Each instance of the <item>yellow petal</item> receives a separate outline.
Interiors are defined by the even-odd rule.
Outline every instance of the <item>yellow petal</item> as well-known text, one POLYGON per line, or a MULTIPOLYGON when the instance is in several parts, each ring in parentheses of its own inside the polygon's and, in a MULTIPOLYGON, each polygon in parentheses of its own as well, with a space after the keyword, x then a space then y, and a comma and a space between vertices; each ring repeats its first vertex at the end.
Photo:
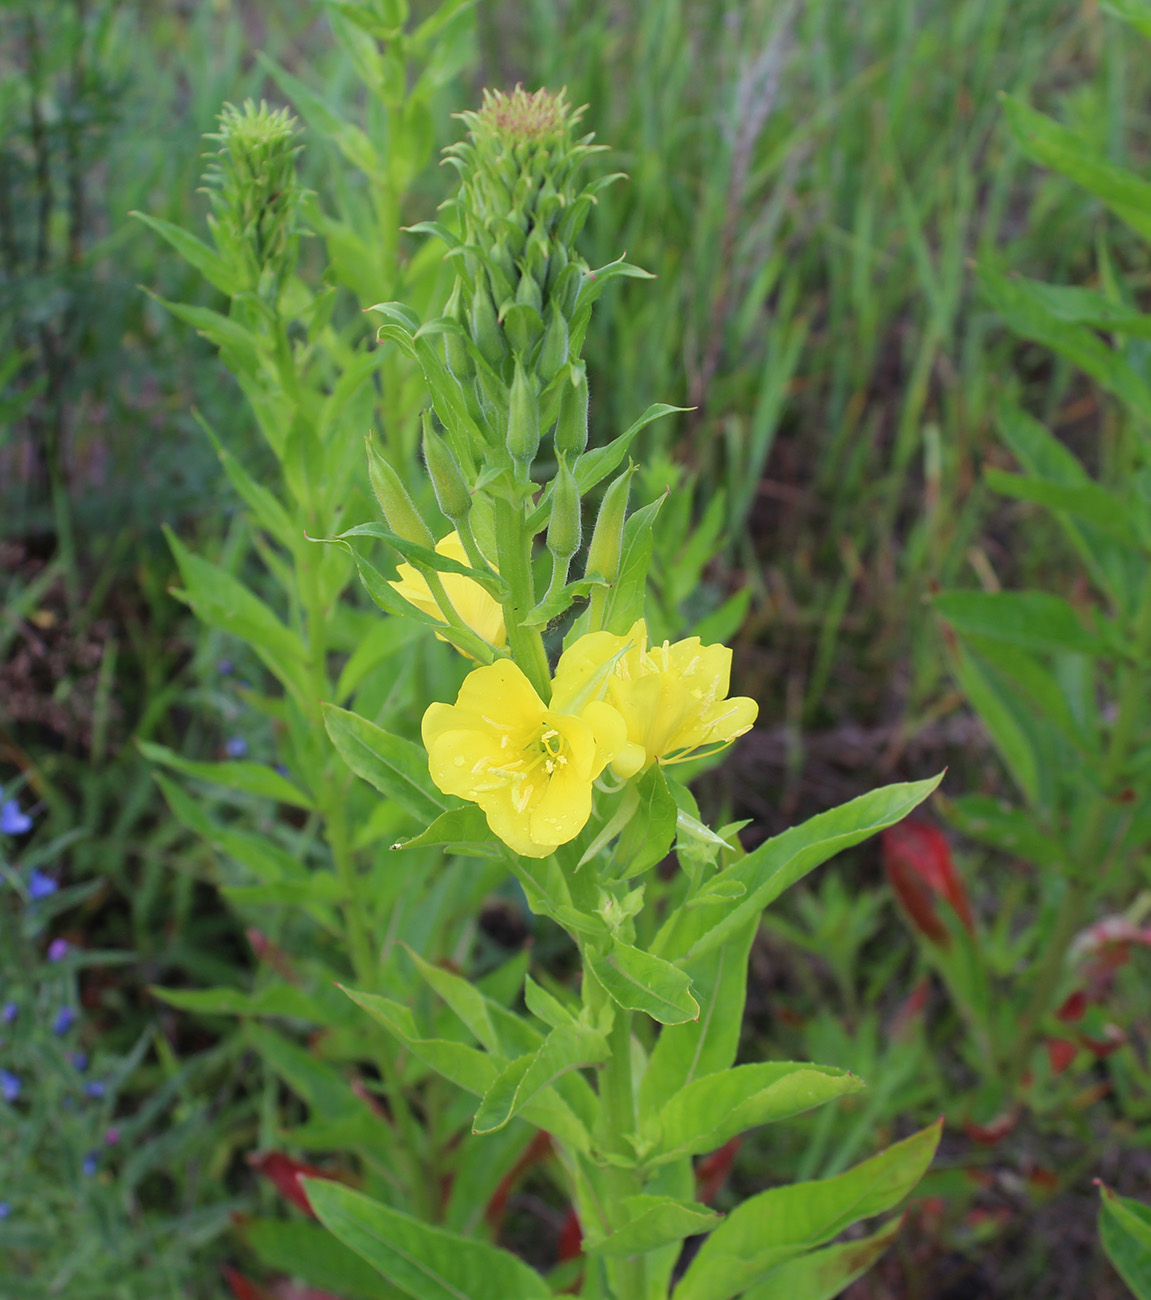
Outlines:
POLYGON ((591 701, 585 707, 581 715, 582 719, 590 725, 594 736, 596 749, 594 767, 591 773, 593 778, 599 775, 607 764, 612 762, 628 742, 627 724, 617 709, 603 701, 591 701))
POLYGON ((530 814, 530 839, 541 846, 548 845, 547 852, 575 837, 587 823, 592 807, 592 787, 589 781, 581 778, 568 767, 552 775, 539 799, 533 804, 530 814))

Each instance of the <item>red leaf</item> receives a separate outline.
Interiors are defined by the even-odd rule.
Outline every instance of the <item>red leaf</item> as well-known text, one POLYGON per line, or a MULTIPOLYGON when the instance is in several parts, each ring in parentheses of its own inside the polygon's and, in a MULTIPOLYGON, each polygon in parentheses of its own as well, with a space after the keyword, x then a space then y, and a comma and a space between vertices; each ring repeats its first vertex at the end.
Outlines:
POLYGON ((578 1257, 582 1251, 582 1230, 576 1210, 572 1206, 568 1211, 559 1233, 557 1256, 559 1262, 564 1262, 578 1257))
POLYGON ((888 1034, 892 1039, 901 1040, 907 1036, 916 1022, 922 1018, 930 993, 931 981, 929 976, 924 976, 917 983, 910 993, 899 1006, 888 1024, 888 1034))
POLYGON ((1078 1053, 1078 1046, 1073 1042, 1060 1038, 1046 1038, 1045 1045, 1053 1074, 1059 1074, 1063 1072, 1071 1065, 1078 1053))
POLYGON ((1057 1019, 1065 1023, 1072 1023, 1082 1019, 1088 1004, 1086 993, 1082 990, 1077 990, 1070 995, 1055 1014, 1057 1019))
POLYGON ((297 1161, 281 1153, 273 1152, 257 1152, 248 1154, 247 1163, 257 1172, 269 1178, 281 1195, 311 1217, 316 1217, 299 1181, 300 1176, 313 1177, 336 1181, 340 1181, 331 1172, 297 1161))
POLYGON ((516 1163, 498 1184, 485 1209, 485 1217, 494 1234, 498 1235, 510 1196, 516 1184, 530 1168, 546 1159, 551 1150, 550 1134, 541 1130, 535 1134, 516 1163))
POLYGON ((269 1293, 249 1280, 229 1265, 223 1265, 223 1273, 235 1300, 271 1300, 269 1293))
POLYGON ((1003 1113, 985 1125, 966 1120, 963 1123, 963 1127, 968 1136, 981 1145, 991 1146, 997 1144, 1013 1130, 1019 1120, 1018 1110, 1003 1113))
POLYGON ((908 819, 884 831, 881 838, 885 873, 891 887, 913 926, 930 941, 946 948, 951 936, 935 908, 941 899, 952 909, 969 932, 974 933, 974 921, 964 885, 955 868, 947 840, 938 829, 923 821, 908 819))
POLYGON ((715 1151, 704 1157, 696 1166, 695 1173, 697 1198, 701 1203, 710 1204, 721 1189, 731 1170, 737 1153, 743 1141, 743 1135, 737 1135, 715 1151))

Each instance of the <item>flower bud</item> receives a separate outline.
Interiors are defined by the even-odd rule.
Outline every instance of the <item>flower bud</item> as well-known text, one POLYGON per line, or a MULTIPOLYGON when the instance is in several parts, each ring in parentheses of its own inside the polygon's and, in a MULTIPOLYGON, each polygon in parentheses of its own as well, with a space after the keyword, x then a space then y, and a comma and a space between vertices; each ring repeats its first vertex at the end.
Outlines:
POLYGON ((579 491, 573 475, 565 461, 560 460, 552 488, 551 511, 547 533, 547 547, 552 556, 562 560, 568 560, 578 551, 582 541, 582 523, 579 491))
POLYGON ((433 429, 430 412, 425 411, 422 416, 423 426, 423 452, 427 468, 441 512, 454 523, 458 523, 472 509, 472 498, 456 460, 447 444, 433 429))
POLYGON ((434 539, 395 471, 378 450, 370 434, 367 439, 369 478, 374 492, 391 531, 399 537, 430 549, 435 545, 434 539))
POLYGON ((537 361, 537 369, 544 383, 550 383, 568 359, 569 337, 567 322, 554 302, 551 307, 550 318, 543 340, 537 361))
POLYGON ((485 284, 481 282, 472 296, 470 323, 472 336, 482 356, 492 366, 498 366, 503 358, 506 348, 497 319, 494 305, 485 284))
POLYGON ((589 398, 586 368, 582 363, 572 367, 570 372, 576 382, 561 383, 558 414, 554 438, 557 455, 562 458, 574 458, 582 454, 588 443, 588 406, 589 398))
POLYGON ((527 467, 534 460, 540 441, 540 421, 538 401, 534 379, 527 374, 518 356, 515 362, 515 372, 509 395, 509 406, 507 440, 507 448, 515 460, 527 467))
POLYGON ((631 478, 635 467, 629 467, 610 484, 603 498, 589 547, 585 572, 589 575, 598 574, 610 582, 614 581, 618 575, 631 478))
MULTIPOLYGON (((475 368, 463 338, 457 332, 447 331, 443 334, 445 359, 454 376, 461 381, 467 380, 473 376, 475 368)), ((443 314, 466 329, 467 319, 462 307, 459 279, 457 281, 443 314)))

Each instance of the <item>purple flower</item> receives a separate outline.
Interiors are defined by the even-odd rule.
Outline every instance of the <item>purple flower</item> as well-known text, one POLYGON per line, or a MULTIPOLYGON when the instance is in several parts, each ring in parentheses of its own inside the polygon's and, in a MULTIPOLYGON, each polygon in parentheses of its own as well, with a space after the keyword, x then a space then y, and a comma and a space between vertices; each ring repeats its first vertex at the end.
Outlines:
POLYGON ((91 1177, 96 1173, 98 1168, 99 1152, 92 1151, 86 1154, 83 1160, 81 1168, 85 1176, 91 1177))
POLYGON ((108 1128, 105 1135, 105 1141, 108 1146, 113 1146, 119 1143, 121 1137, 121 1133, 119 1127, 113 1126, 108 1128))
POLYGON ((32 829, 33 819, 29 815, 22 812, 16 800, 9 800, 0 805, 0 832, 9 835, 21 835, 32 829))
POLYGON ((76 1013, 72 1007, 66 1005, 59 1008, 53 1023, 53 1032, 61 1037, 67 1033, 76 1021, 76 1013))
POLYGON ((234 667, 232 661, 226 658, 221 658, 217 665, 217 671, 222 676, 229 676, 233 673, 234 667))
POLYGON ((31 900, 38 900, 48 897, 57 891, 59 887, 57 881, 36 869, 30 873, 28 881, 28 890, 31 900))
POLYGON ((0 1067, 0 1096, 5 1101, 11 1103, 16 1101, 20 1094, 22 1087, 19 1077, 0 1067))
POLYGON ((225 745, 225 751, 229 758, 237 760, 242 759, 248 754, 249 747, 247 741, 242 737, 237 736, 229 739, 225 745))
POLYGON ((102 1098, 105 1093, 105 1086, 101 1081, 93 1080, 86 1083, 83 1088, 84 1094, 90 1098, 97 1099, 102 1098))
POLYGON ((6 1024, 11 1023, 18 1017, 19 1011, 19 1005, 13 1001, 7 1001, 0 1012, 0 1021, 6 1024))
POLYGON ((49 961, 54 963, 62 961, 68 954, 70 946, 67 940, 62 938, 56 938, 50 944, 47 950, 47 956, 49 961))
POLYGON ((77 1051, 70 1054, 69 1058, 70 1062, 76 1071, 82 1073, 87 1069, 89 1061, 88 1055, 82 1051, 77 1051))
POLYGON ((0 1201, 0 1220, 6 1219, 12 1214, 12 1207, 10 1203, 6 1201, 0 1201))

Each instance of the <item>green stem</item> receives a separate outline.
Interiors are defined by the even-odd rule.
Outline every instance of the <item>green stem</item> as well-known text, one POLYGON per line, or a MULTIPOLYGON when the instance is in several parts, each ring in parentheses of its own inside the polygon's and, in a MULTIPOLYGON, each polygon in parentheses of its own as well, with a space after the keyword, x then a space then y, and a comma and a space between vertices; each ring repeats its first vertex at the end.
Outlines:
MULTIPOLYGON (((616 1006, 609 1038, 609 1054, 600 1074, 602 1141, 610 1154, 635 1158, 628 1138, 636 1134, 635 1096, 632 1069, 631 1031, 632 1013, 616 1006)), ((647 1300, 647 1262, 644 1253, 609 1261, 608 1270, 616 1300, 647 1300)), ((623 1206, 624 1199, 642 1192, 642 1181, 637 1169, 613 1166, 606 1168, 607 1208, 611 1231, 622 1227, 628 1217, 623 1206)))
POLYGON ((550 670, 541 634, 538 629, 525 626, 521 621, 535 605, 534 586, 531 564, 531 538, 525 529, 522 505, 496 497, 496 523, 498 558, 500 574, 508 584, 509 594, 504 602, 505 622, 509 645, 514 659, 545 703, 550 700, 550 670))

